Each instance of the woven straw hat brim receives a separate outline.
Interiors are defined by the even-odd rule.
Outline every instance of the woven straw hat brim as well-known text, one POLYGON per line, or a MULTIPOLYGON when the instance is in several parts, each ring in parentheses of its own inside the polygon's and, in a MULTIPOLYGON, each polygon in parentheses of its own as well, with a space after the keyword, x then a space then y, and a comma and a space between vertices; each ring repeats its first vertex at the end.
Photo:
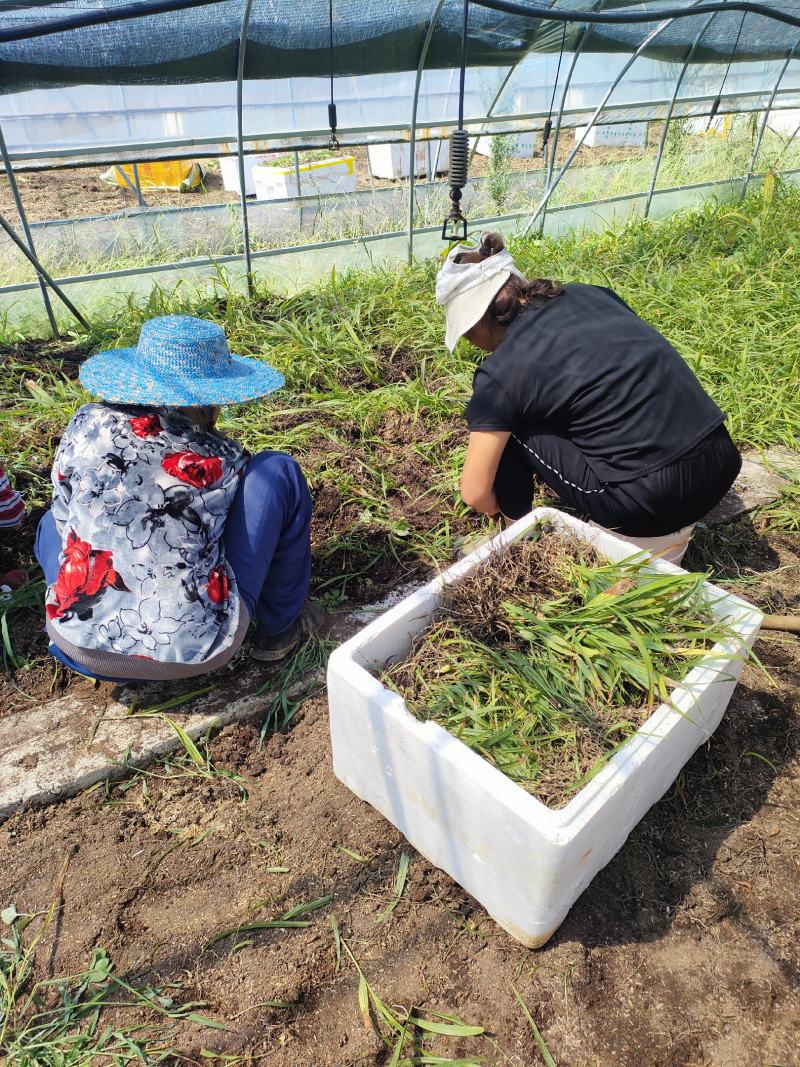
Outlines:
POLYGON ((510 276, 510 271, 503 271, 489 279, 453 297, 445 307, 446 317, 446 328, 445 343, 450 352, 454 349, 459 339, 481 319, 494 297, 510 276))
POLYGON ((224 375, 206 378, 200 377, 185 378, 171 377, 167 380, 159 376, 144 374, 141 361, 135 361, 136 348, 122 348, 101 352, 91 357, 82 364, 79 375, 81 382, 88 391, 109 402, 133 404, 156 404, 168 406, 197 406, 235 404, 265 396, 281 388, 285 384, 283 375, 267 364, 253 358, 232 356, 232 365, 224 375))

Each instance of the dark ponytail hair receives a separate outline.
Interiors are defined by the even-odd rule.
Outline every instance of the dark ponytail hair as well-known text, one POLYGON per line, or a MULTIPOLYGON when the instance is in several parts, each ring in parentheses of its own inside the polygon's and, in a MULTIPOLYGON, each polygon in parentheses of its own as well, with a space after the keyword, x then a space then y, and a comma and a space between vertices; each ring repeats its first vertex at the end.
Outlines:
MULTIPOLYGON (((527 280, 512 274, 500 289, 487 309, 501 326, 509 326, 526 307, 539 307, 548 301, 561 295, 564 291, 564 285, 559 281, 539 278, 527 280)), ((495 232, 486 232, 481 235, 481 241, 478 250, 458 254, 455 263, 477 263, 502 251, 505 247, 502 236, 495 232)))

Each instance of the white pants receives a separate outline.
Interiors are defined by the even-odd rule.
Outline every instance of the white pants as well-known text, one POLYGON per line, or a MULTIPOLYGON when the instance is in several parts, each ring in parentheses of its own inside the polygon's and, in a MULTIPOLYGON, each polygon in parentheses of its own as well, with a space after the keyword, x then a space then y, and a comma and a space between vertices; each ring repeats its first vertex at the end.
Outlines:
MULTIPOLYGON (((680 564, 692 538, 695 524, 691 524, 673 533, 657 537, 634 537, 623 535, 612 530, 604 531, 640 550, 646 551, 659 558, 676 565, 680 564)), ((590 525, 600 529, 605 529, 592 521, 590 525)))

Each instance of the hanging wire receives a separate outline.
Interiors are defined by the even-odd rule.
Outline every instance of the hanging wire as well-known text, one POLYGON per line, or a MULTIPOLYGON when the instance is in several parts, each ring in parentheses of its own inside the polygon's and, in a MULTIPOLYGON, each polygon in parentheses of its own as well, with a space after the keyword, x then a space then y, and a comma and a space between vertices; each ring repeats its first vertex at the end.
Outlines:
POLYGON ((328 144, 329 151, 339 151, 340 145, 337 136, 337 111, 334 96, 334 39, 333 16, 333 0, 329 0, 329 50, 330 72, 330 101, 328 105, 328 113, 329 125, 331 133, 328 144))
POLYGON ((744 11, 740 24, 721 84, 718 94, 712 104, 709 114, 709 119, 706 131, 707 133, 710 129, 719 110, 725 85, 736 53, 746 17, 748 12, 744 11))
POLYGON ((546 157, 548 145, 552 130, 552 114, 554 106, 556 93, 559 81, 561 67, 565 48, 567 22, 562 23, 562 37, 557 68, 553 88, 548 115, 543 127, 542 135, 541 156, 546 157))
POLYGON ((458 130, 463 129, 466 63, 469 13, 469 0, 464 0, 463 9, 462 36, 460 58, 459 97, 458 120, 458 130))
POLYGON ((469 11, 469 0, 464 0, 460 65, 458 112, 458 127, 451 132, 449 146, 449 169, 451 210, 444 220, 442 231, 442 239, 452 243, 467 239, 467 221, 461 210, 462 189, 468 179, 469 137, 464 127, 464 107, 469 11))

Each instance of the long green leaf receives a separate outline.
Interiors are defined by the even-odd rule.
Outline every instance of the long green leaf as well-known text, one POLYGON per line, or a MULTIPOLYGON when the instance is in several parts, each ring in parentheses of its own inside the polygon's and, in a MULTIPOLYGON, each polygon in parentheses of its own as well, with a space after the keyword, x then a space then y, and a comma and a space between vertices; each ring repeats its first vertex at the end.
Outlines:
POLYGON ((333 899, 333 894, 328 894, 310 902, 297 905, 289 909, 282 917, 283 920, 291 919, 301 915, 311 913, 325 907, 330 904, 333 899))
POLYGON ((184 1017, 189 1021, 193 1022, 201 1026, 224 1031, 228 1031, 230 1028, 224 1024, 194 1012, 184 1017))
POLYGON ((461 1022, 442 1022, 425 1018, 418 1015, 411 1015, 408 1021, 424 1031, 442 1035, 464 1037, 482 1035, 485 1031, 483 1027, 471 1025, 461 1022))
POLYGON ((523 999, 516 988, 512 986, 514 994, 522 1009, 543 1059, 545 1067, 557 1067, 556 1062, 548 1049, 539 1029, 523 999))
POLYGON ((197 765, 201 767, 206 767, 206 762, 196 745, 186 731, 176 722, 164 714, 163 719, 173 730, 177 736, 190 759, 197 765))
POLYGON ((230 936, 262 930, 283 929, 303 929, 312 925, 311 921, 306 920, 276 919, 244 924, 223 931, 206 943, 207 949, 230 936))

